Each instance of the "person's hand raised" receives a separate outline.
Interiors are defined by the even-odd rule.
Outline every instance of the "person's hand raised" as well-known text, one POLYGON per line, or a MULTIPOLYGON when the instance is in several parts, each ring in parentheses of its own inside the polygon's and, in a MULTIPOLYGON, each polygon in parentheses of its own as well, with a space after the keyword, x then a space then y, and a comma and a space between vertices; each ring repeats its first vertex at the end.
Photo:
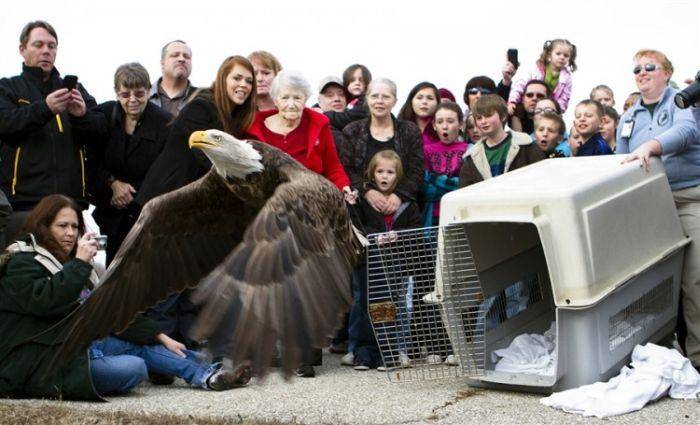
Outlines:
POLYGON ((515 67, 510 61, 506 61, 502 69, 502 76, 503 84, 506 86, 510 86, 512 81, 512 79, 516 71, 515 67))
POLYGON ((70 99, 67 106, 68 113, 76 117, 81 117, 85 115, 86 111, 86 105, 81 93, 78 89, 72 89, 70 92, 70 99))
POLYGON ((97 241, 93 239, 94 234, 93 232, 86 233, 77 241, 76 258, 80 259, 86 262, 90 262, 94 257, 97 253, 98 249, 98 245, 97 241))
POLYGON ((50 110, 55 114, 60 114, 66 110, 71 100, 72 96, 71 92, 65 88, 61 88, 51 93, 46 97, 45 101, 50 110))

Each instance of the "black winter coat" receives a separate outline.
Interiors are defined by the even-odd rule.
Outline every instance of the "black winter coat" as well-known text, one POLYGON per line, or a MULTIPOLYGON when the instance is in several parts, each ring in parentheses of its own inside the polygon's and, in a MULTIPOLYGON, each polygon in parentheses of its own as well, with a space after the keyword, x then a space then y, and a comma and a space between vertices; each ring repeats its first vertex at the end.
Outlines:
POLYGON ((169 113, 149 101, 130 139, 124 130, 125 114, 120 104, 114 100, 101 104, 96 108, 107 117, 99 132, 99 143, 93 145, 89 151, 96 167, 93 180, 93 201, 97 207, 93 215, 103 234, 108 236, 107 254, 108 262, 112 258, 135 219, 134 215, 138 208, 117 209, 111 205, 112 191, 110 184, 113 179, 130 184, 138 192, 147 173, 162 151, 168 135, 168 126, 173 118, 169 113))
MULTIPOLYGON (((416 201, 423 181, 424 158, 422 137, 419 129, 414 123, 398 119, 392 117, 394 124, 394 140, 396 151, 401 158, 404 174, 395 192, 403 201, 416 201)), ((340 159, 351 181, 351 187, 358 190, 362 196, 369 188, 364 177, 366 168, 371 158, 367 158, 367 144, 371 137, 370 128, 370 118, 366 118, 350 124, 344 128, 342 140, 338 148, 340 152, 340 159)))
POLYGON ((43 71, 37 67, 25 67, 21 75, 0 80, 0 156, 2 163, 0 174, 0 185, 15 211, 29 211, 46 195, 58 193, 72 197, 83 206, 87 207, 87 181, 84 145, 94 140, 97 128, 105 116, 91 110, 97 103, 79 83, 77 87, 82 94, 87 110, 85 116, 78 118, 66 112, 54 114, 47 105, 45 99, 48 94, 62 87, 62 78, 54 67, 47 81, 43 81, 43 71))
POLYGON ((363 98, 358 101, 354 108, 340 112, 336 111, 328 111, 324 113, 329 119, 332 127, 338 130, 343 130, 348 124, 369 117, 369 110, 363 96, 363 98))
POLYGON ((181 111, 172 125, 163 150, 147 173, 140 190, 135 199, 136 203, 142 207, 151 199, 163 194, 180 188, 196 180, 208 172, 212 164, 200 150, 193 150, 188 147, 188 141, 192 132, 200 130, 216 129, 223 130, 223 125, 218 116, 216 108, 212 100, 207 96, 199 95, 190 101, 181 111))

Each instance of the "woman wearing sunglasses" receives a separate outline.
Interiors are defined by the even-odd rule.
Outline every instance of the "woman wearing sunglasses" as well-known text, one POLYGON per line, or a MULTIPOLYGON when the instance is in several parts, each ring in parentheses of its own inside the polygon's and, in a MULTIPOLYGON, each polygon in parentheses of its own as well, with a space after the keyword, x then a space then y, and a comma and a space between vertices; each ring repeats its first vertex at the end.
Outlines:
POLYGON ((135 221, 138 209, 134 209, 132 204, 136 193, 153 163, 163 149, 168 132, 168 125, 172 115, 149 101, 150 79, 147 71, 140 63, 128 63, 118 67, 114 77, 114 88, 117 100, 103 103, 97 107, 107 117, 100 129, 100 142, 93 144, 95 165, 92 192, 96 209, 93 215, 100 227, 102 233, 109 236, 106 251, 108 263, 112 260, 124 238, 135 221))
POLYGON ((648 169, 651 156, 661 157, 673 193, 681 224, 686 234, 692 238, 691 244, 686 248, 681 287, 682 291, 681 306, 683 310, 680 322, 684 319, 687 326, 687 336, 683 325, 679 322, 678 341, 695 368, 700 368, 700 142, 696 123, 690 109, 678 109, 673 100, 677 90, 668 85, 674 69, 670 61, 662 52, 652 50, 641 50, 634 55, 633 75, 641 96, 622 116, 617 131, 617 153, 625 154, 630 153, 622 162, 635 162, 648 169))
POLYGON ((494 82, 491 78, 482 75, 471 78, 466 84, 463 99, 470 111, 473 110, 476 101, 484 95, 496 93, 497 88, 494 82))

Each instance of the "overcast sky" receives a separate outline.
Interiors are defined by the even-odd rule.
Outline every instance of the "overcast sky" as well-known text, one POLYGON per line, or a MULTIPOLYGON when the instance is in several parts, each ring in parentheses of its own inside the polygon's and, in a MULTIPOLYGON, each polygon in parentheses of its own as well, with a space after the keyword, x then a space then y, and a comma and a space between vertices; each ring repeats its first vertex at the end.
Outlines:
POLYGON ((76 74, 91 94, 100 102, 113 99, 112 81, 115 68, 124 62, 139 61, 148 69, 153 79, 160 75, 159 57, 162 44, 173 39, 185 39, 193 50, 193 83, 198 86, 210 85, 223 58, 233 54, 246 54, 259 49, 268 50, 277 56, 285 68, 298 70, 305 74, 314 88, 320 79, 329 74, 340 75, 347 65, 358 62, 367 65, 375 77, 383 76, 393 79, 399 87, 398 110, 410 89, 418 82, 427 80, 453 91, 460 101, 466 81, 472 76, 484 74, 498 81, 508 47, 519 48, 521 64, 529 65, 535 61, 545 40, 553 38, 567 38, 577 46, 579 70, 574 74, 572 104, 586 97, 594 85, 604 83, 613 87, 619 111, 627 94, 635 89, 632 72, 632 56, 639 48, 654 48, 667 53, 677 70, 672 78, 680 83, 700 70, 700 9, 698 0, 657 1, 549 1, 453 1, 435 0, 420 2, 368 0, 336 1, 323 0, 197 1, 30 1, 3 0, 3 11, 0 17, 0 77, 16 75, 21 69, 21 58, 18 53, 18 36, 23 25, 30 20, 43 19, 54 25, 60 38, 56 66, 62 74, 76 74))

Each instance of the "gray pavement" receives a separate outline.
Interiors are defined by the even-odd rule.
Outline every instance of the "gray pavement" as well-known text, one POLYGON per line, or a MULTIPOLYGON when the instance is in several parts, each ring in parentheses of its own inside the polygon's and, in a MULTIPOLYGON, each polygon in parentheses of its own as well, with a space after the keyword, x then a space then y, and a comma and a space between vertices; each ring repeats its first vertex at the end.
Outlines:
POLYGON ((28 400, 1 400, 0 403, 58 404, 84 410, 165 413, 181 416, 202 416, 225 417, 236 423, 245 419, 272 420, 310 424, 453 424, 478 423, 518 424, 605 423, 637 424, 642 423, 667 424, 700 424, 700 400, 685 401, 666 398, 647 406, 639 412, 603 420, 568 414, 540 404, 538 395, 496 391, 470 388, 461 379, 454 379, 401 384, 388 382, 387 374, 375 371, 360 372, 340 365, 340 356, 325 353, 324 366, 316 368, 318 377, 310 379, 296 378, 286 383, 278 373, 273 373, 264 381, 253 381, 249 387, 220 393, 190 388, 180 379, 173 386, 159 387, 144 383, 129 395, 110 398, 108 403, 64 402, 28 400))

